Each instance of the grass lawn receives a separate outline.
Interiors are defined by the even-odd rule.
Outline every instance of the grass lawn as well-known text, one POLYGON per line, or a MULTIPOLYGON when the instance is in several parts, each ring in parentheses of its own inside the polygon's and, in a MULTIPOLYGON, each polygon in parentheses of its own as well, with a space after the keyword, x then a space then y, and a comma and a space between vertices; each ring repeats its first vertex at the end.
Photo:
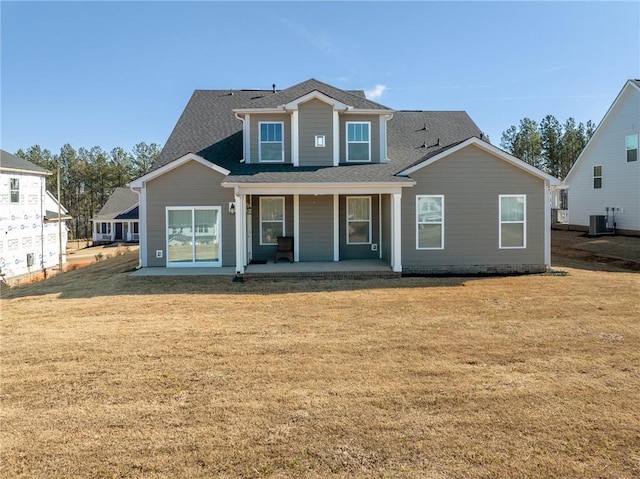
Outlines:
POLYGON ((640 274, 569 269, 566 276, 543 275, 496 278, 408 278, 385 280, 253 280, 240 284, 216 277, 131 277, 124 272, 137 264, 137 253, 132 252, 40 282, 2 293, 1 307, 0 476, 4 478, 139 478, 282 477, 489 478, 640 478, 640 274))

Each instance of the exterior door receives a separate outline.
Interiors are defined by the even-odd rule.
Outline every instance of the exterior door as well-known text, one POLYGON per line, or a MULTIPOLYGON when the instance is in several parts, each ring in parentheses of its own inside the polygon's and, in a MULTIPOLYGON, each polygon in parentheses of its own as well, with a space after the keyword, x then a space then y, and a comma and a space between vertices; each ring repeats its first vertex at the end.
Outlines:
POLYGON ((221 207, 167 207, 167 267, 180 267, 221 266, 221 207))
POLYGON ((122 223, 115 223, 115 240, 122 240, 123 238, 123 227, 122 223))

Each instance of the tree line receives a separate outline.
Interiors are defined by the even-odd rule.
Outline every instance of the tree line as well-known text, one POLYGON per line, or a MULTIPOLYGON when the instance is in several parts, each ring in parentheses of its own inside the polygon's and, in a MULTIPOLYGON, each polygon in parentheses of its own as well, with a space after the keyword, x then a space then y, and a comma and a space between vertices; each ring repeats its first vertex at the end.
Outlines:
POLYGON ((56 154, 37 145, 32 146, 24 150, 17 150, 16 155, 46 169, 52 173, 46 180, 48 190, 57 197, 58 165, 60 169, 61 202, 72 218, 70 237, 77 239, 91 237, 91 219, 100 211, 115 188, 125 186, 131 181, 150 172, 161 150, 161 146, 155 143, 148 144, 142 142, 135 145, 130 153, 119 146, 108 152, 99 147, 74 149, 70 144, 66 144, 60 149, 60 153, 56 154))
POLYGON ((539 123, 529 118, 522 119, 517 127, 513 125, 503 132, 500 144, 502 148, 518 158, 560 179, 564 179, 575 161, 595 131, 596 126, 590 119, 585 125, 581 123, 577 124, 573 118, 569 118, 562 124, 552 115, 548 115, 539 123))

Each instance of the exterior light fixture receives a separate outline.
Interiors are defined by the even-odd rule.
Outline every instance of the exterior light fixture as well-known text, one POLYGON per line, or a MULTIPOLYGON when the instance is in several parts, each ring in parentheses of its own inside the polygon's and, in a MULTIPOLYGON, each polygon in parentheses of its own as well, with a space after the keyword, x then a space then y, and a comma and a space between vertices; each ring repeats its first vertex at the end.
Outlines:
POLYGON ((235 204, 235 202, 229 202, 229 212, 231 215, 235 215, 236 211, 235 204))

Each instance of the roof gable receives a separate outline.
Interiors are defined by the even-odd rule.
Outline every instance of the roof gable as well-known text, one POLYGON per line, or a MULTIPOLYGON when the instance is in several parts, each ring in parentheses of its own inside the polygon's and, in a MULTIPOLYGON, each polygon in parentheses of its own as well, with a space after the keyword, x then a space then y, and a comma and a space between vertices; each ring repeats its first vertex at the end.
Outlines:
MULTIPOLYGON (((626 94, 629 92, 640 92, 640 80, 632 80, 627 81, 607 111, 591 137, 576 160, 567 174, 563 182, 566 183, 575 173, 579 169, 582 162, 582 158, 586 156, 591 149, 594 143, 598 141, 600 137, 606 129, 609 122, 608 120, 615 114, 618 107, 620 105, 624 102, 629 95, 626 94)), ((638 109, 640 110, 640 103, 639 101, 638 109)))
POLYGON ((128 212, 137 206, 139 201, 139 197, 137 193, 129 188, 121 187, 117 187, 114 191, 107 200, 107 201, 96 216, 98 218, 114 218, 120 214, 128 212))
POLYGON ((177 168, 190 161, 194 161, 225 176, 229 175, 230 171, 194 153, 187 153, 187 154, 171 162, 166 164, 159 168, 129 183, 131 188, 142 188, 145 183, 165 174, 177 168))
POLYGON ((442 151, 402 171, 398 174, 403 176, 407 176, 416 171, 448 157, 454 153, 468 147, 476 147, 532 175, 549 182, 550 185, 556 185, 561 183, 558 179, 521 160, 494 146, 478 138, 473 137, 459 143, 446 148, 442 151))
POLYGON ((385 106, 367 99, 355 92, 340 89, 314 79, 310 79, 293 86, 252 101, 237 109, 240 110, 269 109, 276 109, 284 106, 302 98, 311 93, 316 92, 354 109, 363 110, 392 110, 385 106))

